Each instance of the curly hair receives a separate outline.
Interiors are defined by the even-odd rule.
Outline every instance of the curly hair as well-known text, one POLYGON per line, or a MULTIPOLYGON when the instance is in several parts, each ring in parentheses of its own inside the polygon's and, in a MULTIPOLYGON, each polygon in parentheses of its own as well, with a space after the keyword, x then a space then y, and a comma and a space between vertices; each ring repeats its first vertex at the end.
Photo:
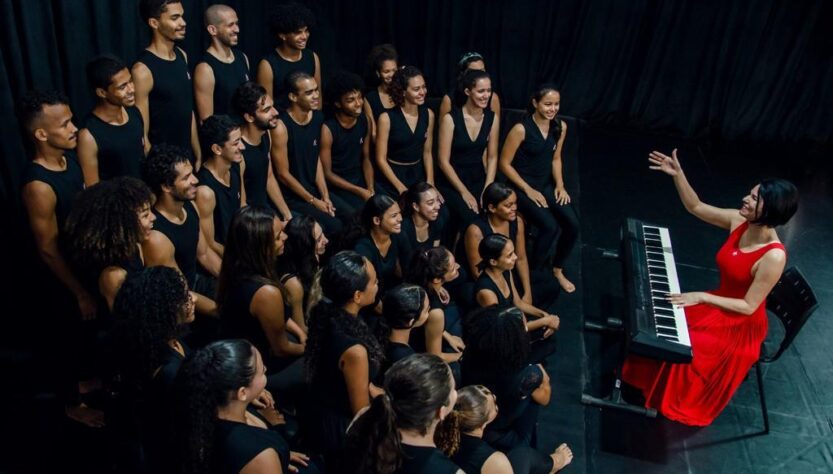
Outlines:
POLYGON ((211 472, 214 454, 214 433, 218 409, 227 405, 234 392, 240 388, 250 385, 256 374, 256 350, 248 341, 237 339, 216 341, 195 352, 185 359, 177 375, 175 386, 176 405, 177 405, 175 425, 177 433, 176 439, 182 443, 180 450, 182 454, 182 473, 202 473, 211 472))
POLYGON ((82 191, 75 200, 64 226, 64 233, 67 245, 70 264, 76 269, 92 269, 96 275, 105 268, 112 265, 122 265, 137 255, 142 231, 137 213, 152 204, 154 197, 149 188, 140 180, 130 177, 121 177, 100 182, 82 191))
MULTIPOLYGON (((560 93, 559 89, 553 83, 543 83, 534 90, 529 101, 528 110, 530 114, 534 114, 535 108, 532 101, 539 102, 547 94, 551 92, 560 93)), ((562 127, 561 126, 561 121, 557 115, 551 121, 552 131, 557 140, 560 135, 562 127)))
POLYGON ((280 275, 293 274, 298 277, 306 293, 309 292, 316 274, 320 268, 320 263, 316 255, 316 242, 313 234, 317 221, 310 216, 302 215, 291 219, 283 231, 287 234, 284 253, 278 260, 278 270, 280 275))
POLYGON ((390 95, 396 106, 402 106, 405 101, 405 93, 408 87, 409 81, 413 78, 423 76, 423 73, 417 68, 413 66, 404 66, 394 74, 394 75, 390 85, 390 95))
POLYGON ((449 271, 451 252, 443 246, 439 246, 428 249, 423 249, 416 252, 414 254, 405 276, 405 281, 429 289, 434 279, 438 279, 442 280, 444 275, 449 271))
POLYGON ((325 104, 333 110, 336 108, 336 104, 340 102, 343 96, 349 93, 356 91, 361 93, 365 90, 364 82, 359 76, 353 73, 345 71, 338 71, 330 76, 326 82, 326 87, 324 95, 325 100, 325 104))
POLYGON ((484 426, 489 417, 488 400, 493 394, 483 385, 471 385, 458 390, 458 397, 452 414, 444 420, 442 428, 437 430, 434 437, 435 445, 449 457, 454 455, 459 450, 461 434, 471 432, 484 426))
POLYGON ((466 357, 469 361, 476 360, 479 367, 489 367, 500 373, 511 373, 524 367, 528 358, 530 350, 530 340, 525 326, 523 313, 515 307, 504 307, 493 305, 488 307, 477 309, 464 318, 464 332, 467 336, 466 357))
POLYGON ((362 318, 355 317, 347 313, 341 308, 351 300, 357 291, 364 291, 370 282, 366 266, 373 265, 366 259, 354 251, 343 251, 334 255, 320 273, 311 291, 311 295, 322 295, 316 302, 316 296, 311 297, 305 358, 307 381, 316 383, 321 372, 322 352, 332 344, 331 334, 341 334, 359 341, 367 348, 370 369, 380 366, 384 356, 381 346, 362 318))
POLYGON ((395 362, 386 373, 384 388, 386 393, 373 399, 368 410, 357 419, 347 434, 346 445, 346 473, 390 474, 398 470, 403 460, 400 429, 414 431, 426 435, 437 416, 438 409, 448 404, 453 384, 450 367, 438 357, 430 354, 415 354, 395 362))
POLYGON ((177 178, 177 173, 176 166, 181 163, 189 163, 189 153, 183 148, 178 146, 162 143, 153 146, 148 154, 141 162, 141 172, 142 178, 145 182, 157 196, 162 192, 162 186, 173 186, 177 178))
POLYGON ((391 44, 381 44, 373 47, 370 52, 367 59, 367 68, 366 77, 368 84, 372 84, 376 87, 380 82, 380 78, 378 74, 381 70, 385 61, 393 61, 398 63, 399 58, 395 47, 391 44))
POLYGON ((43 112, 44 107, 54 105, 69 105, 69 100, 66 95, 58 91, 52 90, 44 90, 34 89, 24 94, 18 101, 16 105, 18 120, 22 127, 28 132, 27 135, 31 134, 34 122, 40 118, 43 112))
POLYGON ((275 243, 274 223, 275 215, 271 209, 265 207, 253 205, 238 209, 233 216, 229 226, 220 274, 218 280, 216 302, 221 313, 229 298, 230 293, 233 287, 248 279, 262 281, 266 283, 275 284, 274 268, 277 258, 275 243))
POLYGON ((213 144, 222 147, 229 141, 231 132, 240 128, 240 124, 227 115, 213 115, 206 118, 204 122, 200 125, 198 130, 199 140, 204 159, 207 159, 215 154, 212 149, 213 144))
POLYGON ((149 380, 162 363, 170 341, 179 337, 183 330, 182 318, 191 299, 184 276, 178 270, 169 267, 157 266, 147 268, 125 281, 116 296, 114 306, 114 339, 122 374, 129 383, 139 385, 149 380))
POLYGON ((312 12, 304 6, 293 2, 291 3, 276 5, 272 10, 269 16, 269 29, 275 37, 280 34, 285 34, 294 32, 304 27, 311 27, 315 26, 315 18, 312 12))
POLYGON ((260 105, 259 104, 262 98, 268 94, 264 87, 257 83, 252 81, 247 81, 239 85, 233 93, 231 101, 232 108, 237 116, 242 118, 246 113, 254 117, 260 105))

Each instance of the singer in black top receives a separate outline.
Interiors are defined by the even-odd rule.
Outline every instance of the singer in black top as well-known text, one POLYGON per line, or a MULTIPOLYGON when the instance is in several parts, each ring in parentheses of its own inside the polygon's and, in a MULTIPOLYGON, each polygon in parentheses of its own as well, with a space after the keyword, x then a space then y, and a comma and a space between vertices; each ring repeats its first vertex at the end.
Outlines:
POLYGON ((538 235, 534 243, 534 253, 537 257, 535 267, 542 268, 551 263, 553 274, 563 290, 568 293, 575 291, 575 286, 563 273, 564 263, 572 250, 577 239, 579 227, 578 216, 571 203, 571 199, 565 188, 562 167, 562 152, 568 126, 557 115, 560 105, 560 93, 553 86, 545 84, 538 88, 531 99, 532 113, 510 130, 501 152, 500 163, 501 170, 518 190, 518 205, 522 213, 529 222, 538 228, 538 235))
POLYGON ((364 110, 370 126, 372 139, 376 139, 376 128, 379 115, 396 106, 390 95, 390 85, 393 77, 398 68, 398 55, 395 48, 392 44, 383 44, 372 47, 367 60, 368 72, 366 78, 369 84, 376 84, 376 86, 367 92, 364 106, 364 110))
POLYGON ((79 132, 78 143, 78 152, 79 162, 84 172, 85 186, 91 186, 99 181, 121 176, 140 177, 139 167, 140 161, 144 156, 144 124, 140 112, 135 106, 135 89, 130 71, 121 60, 112 56, 100 56, 87 63, 87 76, 98 102, 85 120, 84 128, 79 132))
POLYGON ((240 27, 236 12, 228 6, 217 4, 207 8, 204 15, 205 26, 211 39, 211 44, 196 67, 194 73, 194 81, 195 103, 198 117, 201 122, 211 115, 231 114, 231 99, 234 92, 240 85, 250 79, 248 57, 234 46, 237 46, 240 27))
POLYGON ((461 96, 467 98, 463 104, 456 104, 450 113, 441 118, 438 150, 439 166, 443 173, 438 180, 440 188, 454 216, 458 218, 463 230, 477 217, 482 201, 481 197, 486 187, 494 181, 497 167, 499 120, 488 106, 492 94, 490 77, 483 71, 474 70, 465 73, 460 80, 461 96))
POLYGON ((399 105, 379 116, 376 142, 376 162, 379 173, 380 188, 393 197, 397 197, 409 187, 417 182, 423 181, 433 184, 434 178, 432 151, 434 113, 424 105, 427 89, 421 72, 413 66, 406 66, 395 73, 391 86, 392 99, 399 105))
POLYGON ((226 235, 233 216, 239 208, 246 205, 245 189, 242 183, 242 176, 245 172, 245 165, 242 160, 243 143, 241 129, 229 116, 210 116, 200 127, 200 138, 203 154, 206 158, 204 166, 197 174, 200 184, 197 190, 196 203, 201 216, 200 226, 209 244, 219 255, 223 254, 226 235))
POLYGON ((363 83, 357 75, 345 72, 340 72, 330 77, 326 94, 328 106, 333 115, 324 122, 321 131, 321 141, 320 156, 323 169, 331 194, 340 197, 350 208, 346 213, 353 214, 361 208, 366 200, 374 194, 374 181, 372 165, 370 158, 370 131, 367 118, 362 112, 364 100, 362 95, 363 83))
POLYGON ((150 2, 142 2, 140 9, 143 21, 150 27, 152 34, 151 44, 140 53, 132 69, 133 78, 135 82, 136 105, 142 114, 145 127, 146 148, 153 145, 165 143, 192 150, 196 169, 201 166, 201 158, 196 129, 196 120, 193 112, 194 106, 191 78, 185 52, 174 43, 185 38, 186 25, 182 3, 176 2, 165 3, 159 6, 150 2))
POLYGON ((335 196, 330 196, 319 157, 321 126, 323 122, 323 114, 318 110, 320 102, 320 93, 315 79, 304 73, 296 72, 289 76, 288 81, 293 88, 290 92, 289 97, 292 104, 284 116, 279 119, 277 128, 273 130, 272 149, 272 159, 279 179, 287 188, 287 201, 293 212, 313 217, 322 226, 327 236, 333 236, 342 230, 343 225, 339 217, 344 218, 348 206, 335 196))
POLYGON ((240 85, 234 93, 232 99, 232 106, 241 123, 242 140, 245 146, 242 157, 246 167, 244 178, 247 204, 273 208, 277 210, 284 220, 291 219, 291 213, 275 177, 270 157, 271 139, 266 132, 275 129, 278 124, 278 111, 274 108, 272 99, 259 84, 249 81, 240 85))
POLYGON ((270 29, 278 44, 272 51, 268 52, 258 65, 257 82, 265 88, 270 96, 274 99, 276 105, 282 112, 290 106, 289 94, 290 86, 287 79, 292 72, 302 72, 314 78, 317 84, 321 85, 320 64, 318 55, 312 51, 306 50, 310 34, 309 27, 313 26, 314 20, 312 12, 302 5, 292 3, 275 6, 270 16, 270 29))

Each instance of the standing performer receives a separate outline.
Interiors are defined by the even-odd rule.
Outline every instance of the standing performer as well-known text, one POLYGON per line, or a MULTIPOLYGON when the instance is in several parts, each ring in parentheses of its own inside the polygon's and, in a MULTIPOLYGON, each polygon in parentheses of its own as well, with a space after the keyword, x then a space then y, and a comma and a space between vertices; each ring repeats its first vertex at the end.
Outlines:
POLYGON ((276 6, 270 18, 270 29, 278 43, 274 50, 269 52, 259 63, 257 74, 257 82, 262 85, 273 98, 278 108, 282 111, 287 109, 290 104, 288 96, 290 87, 286 79, 292 72, 303 72, 315 78, 316 84, 321 84, 320 63, 318 56, 315 52, 305 50, 310 36, 309 27, 313 26, 314 20, 312 12, 305 7, 295 3, 291 3, 276 6))
POLYGON ((534 243, 534 253, 538 269, 552 261, 553 274, 564 291, 571 293, 575 291, 575 285, 563 274, 563 265, 573 248, 578 236, 579 226, 578 217, 564 183, 562 167, 562 150, 567 131, 567 124, 556 116, 560 107, 560 93, 553 85, 545 84, 536 89, 531 101, 532 113, 510 130, 503 147, 500 158, 500 169, 518 190, 518 205, 524 217, 538 229, 538 235, 534 243))
POLYGON ((497 167, 499 132, 499 117, 488 106, 492 93, 490 76, 484 71, 472 70, 465 73, 459 82, 465 102, 456 106, 447 115, 441 115, 438 152, 439 166, 443 173, 443 179, 439 180, 441 189, 455 217, 459 218, 463 230, 477 217, 485 188, 494 181, 497 167))
POLYGON ((393 101, 398 106, 379 115, 376 142, 376 161, 380 177, 380 185, 384 191, 393 197, 397 197, 417 182, 424 181, 434 185, 434 173, 432 151, 434 120, 434 113, 425 104, 427 89, 422 72, 413 66, 405 66, 394 74, 390 88, 393 101))
POLYGON ((368 67, 371 71, 368 75, 368 81, 378 83, 376 87, 367 93, 364 109, 371 129, 371 136, 375 142, 376 137, 378 117, 384 112, 396 106, 391 96, 390 85, 393 77, 398 68, 398 55, 393 45, 389 44, 382 44, 374 47, 371 51, 368 58, 368 67))
MULTIPOLYGON (((459 89, 459 85, 461 78, 469 71, 481 71, 486 72, 485 62, 482 55, 476 52, 467 52, 462 55, 458 62, 458 73, 453 85, 449 88, 449 93, 443 96, 438 113, 440 119, 450 112, 457 101, 464 102, 466 97, 460 93, 463 91, 459 89)), ((501 109, 500 100, 497 93, 494 91, 488 101, 489 109, 499 118, 501 109)))
POLYGON ((177 0, 141 0, 139 6, 142 20, 150 27, 152 36, 150 45, 140 53, 132 69, 135 85, 136 105, 143 117, 145 137, 145 152, 153 145, 165 143, 193 150, 192 162, 197 170, 201 165, 201 158, 196 121, 193 111, 193 96, 190 92, 192 87, 186 53, 174 43, 184 40, 186 31, 183 4, 177 0))
POLYGON ((211 115, 230 114, 231 110, 230 102, 232 95, 238 86, 250 79, 249 72, 250 66, 248 58, 244 53, 236 48, 240 29, 237 13, 228 5, 216 4, 206 9, 204 16, 205 25, 212 42, 194 71, 194 85, 195 101, 198 117, 201 122, 211 115))
POLYGON ((108 179, 120 176, 140 177, 140 162, 144 155, 144 126, 142 117, 135 105, 135 89, 131 73, 125 64, 116 57, 105 55, 94 58, 87 65, 87 73, 88 81, 97 99, 96 105, 85 120, 85 125, 79 133, 78 140, 78 157, 84 176, 85 185, 90 186, 102 179, 108 179))
POLYGON ((688 182, 679 163, 676 148, 670 157, 656 151, 649 154, 650 168, 672 176, 678 193, 687 211, 705 222, 730 231, 729 237, 718 252, 716 258, 721 277, 719 289, 707 292, 695 292, 668 295, 672 304, 686 307, 686 318, 694 357, 690 364, 676 364, 629 355, 623 370, 623 379, 641 390, 646 399, 645 406, 655 408, 667 418, 689 425, 708 426, 722 411, 759 357, 761 345, 767 333, 766 297, 781 277, 788 257, 774 227, 787 223, 798 208, 798 192, 792 183, 778 179, 764 179, 744 197, 740 210, 718 208, 702 202, 688 182))

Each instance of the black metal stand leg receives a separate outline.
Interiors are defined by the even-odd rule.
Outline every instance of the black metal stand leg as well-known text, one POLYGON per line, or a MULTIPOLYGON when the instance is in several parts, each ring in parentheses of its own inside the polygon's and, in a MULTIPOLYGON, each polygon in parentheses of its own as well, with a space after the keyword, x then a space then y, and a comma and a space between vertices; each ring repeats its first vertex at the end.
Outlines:
POLYGON ((758 386, 763 419, 764 425, 764 433, 768 434, 770 430, 769 420, 768 415, 768 411, 766 405, 764 388, 761 367, 759 362, 755 364, 757 382, 758 386))

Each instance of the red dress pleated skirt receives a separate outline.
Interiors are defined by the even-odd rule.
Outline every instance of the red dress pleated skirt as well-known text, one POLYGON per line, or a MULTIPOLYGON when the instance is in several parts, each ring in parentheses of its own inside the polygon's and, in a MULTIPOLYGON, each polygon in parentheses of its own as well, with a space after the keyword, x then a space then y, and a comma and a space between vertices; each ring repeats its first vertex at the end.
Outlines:
MULTIPOLYGON (((764 302, 750 315, 728 312, 714 306, 703 304, 687 307, 685 311, 693 353, 691 364, 676 364, 633 355, 627 357, 623 370, 623 380, 641 390, 646 400, 645 406, 656 409, 665 417, 689 425, 708 426, 722 411, 759 357, 761 345, 766 336, 768 323, 764 302)), ((720 274, 720 287, 710 293, 733 298, 743 298, 753 281, 751 268, 766 252, 774 248, 785 248, 779 243, 773 243, 748 253, 740 251, 737 243, 749 224, 743 223, 734 230, 718 252, 716 258, 720 274)))

